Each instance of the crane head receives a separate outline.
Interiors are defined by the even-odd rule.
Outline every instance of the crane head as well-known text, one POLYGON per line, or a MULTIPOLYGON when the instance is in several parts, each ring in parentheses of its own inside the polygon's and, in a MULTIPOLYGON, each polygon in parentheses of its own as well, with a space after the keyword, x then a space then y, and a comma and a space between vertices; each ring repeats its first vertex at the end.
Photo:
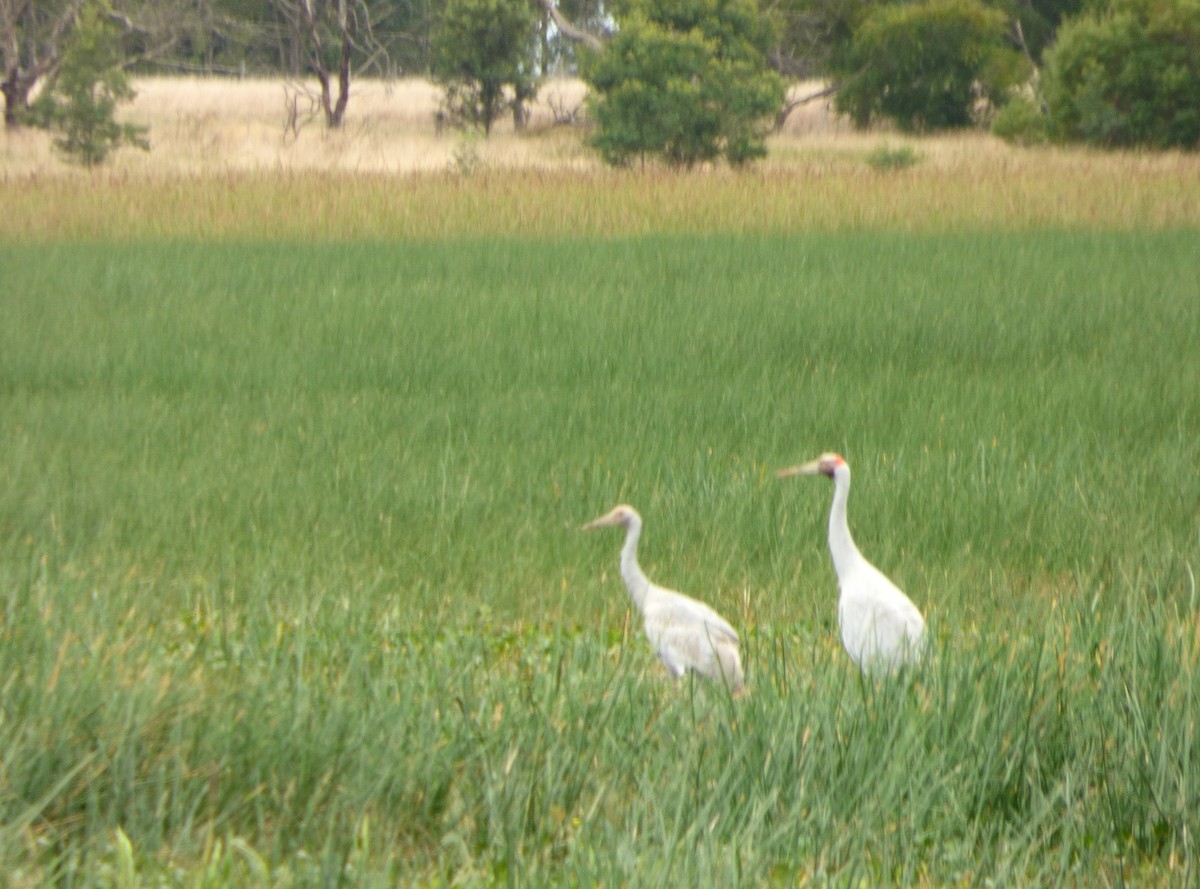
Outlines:
POLYGON ((778 470, 775 476, 780 479, 803 475, 825 475, 832 478, 839 468, 848 465, 843 457, 836 453, 828 452, 813 460, 802 464, 778 470))
POLYGON ((592 530, 603 527, 616 526, 627 528, 639 518, 638 513, 632 506, 622 504, 617 506, 606 514, 584 525, 582 530, 592 530))

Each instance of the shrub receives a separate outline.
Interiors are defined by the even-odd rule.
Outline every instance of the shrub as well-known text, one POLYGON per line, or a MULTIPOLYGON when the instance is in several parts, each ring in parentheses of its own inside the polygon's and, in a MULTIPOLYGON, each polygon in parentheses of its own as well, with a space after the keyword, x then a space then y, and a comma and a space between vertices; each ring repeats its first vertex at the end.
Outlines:
POLYGON ((1000 108, 993 119, 991 129, 993 134, 1008 142, 1023 145, 1041 144, 1049 141, 1049 119, 1047 113, 1033 99, 1023 96, 1018 96, 1011 99, 1000 108))
POLYGON ((884 144, 871 151, 866 158, 868 165, 877 170, 884 171, 906 169, 913 166, 919 162, 920 156, 912 147, 907 145, 894 148, 888 145, 884 144))
POLYGON ((1196 148, 1200 146, 1200 0, 1116 0, 1106 13, 1071 20, 1061 28, 1056 44, 1048 51, 1042 86, 1054 134, 1062 140, 1078 140, 1105 147, 1142 146, 1196 148))

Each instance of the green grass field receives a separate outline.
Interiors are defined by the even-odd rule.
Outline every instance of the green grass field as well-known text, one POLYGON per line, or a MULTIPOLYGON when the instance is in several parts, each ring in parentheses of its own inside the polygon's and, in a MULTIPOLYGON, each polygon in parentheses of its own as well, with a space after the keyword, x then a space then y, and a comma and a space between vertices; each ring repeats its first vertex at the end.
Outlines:
POLYGON ((768 885, 1182 886, 1200 879, 1200 600, 1200 259, 1195 231, 1055 231, 492 238, 326 244, 139 241, 0 245, 0 869, 14 886, 768 885), (774 481, 775 467, 838 449, 855 469, 849 516, 860 547, 926 611, 937 655, 926 668, 875 687, 861 681, 836 641, 836 587, 823 539, 830 492, 825 479, 774 481), (741 629, 750 695, 734 702, 712 686, 670 684, 653 662, 616 571, 619 534, 581 534, 578 526, 623 500, 645 516, 642 561, 651 577, 712 603, 741 629))

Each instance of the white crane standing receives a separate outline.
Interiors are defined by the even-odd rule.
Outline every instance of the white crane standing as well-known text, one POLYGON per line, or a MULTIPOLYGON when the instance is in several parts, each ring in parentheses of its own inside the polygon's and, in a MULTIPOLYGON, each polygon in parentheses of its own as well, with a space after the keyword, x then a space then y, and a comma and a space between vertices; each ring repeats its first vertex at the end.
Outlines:
POLYGON ((645 633, 655 652, 676 679, 691 670, 709 679, 725 683, 733 694, 740 694, 744 686, 738 635, 731 625, 709 606, 680 593, 654 584, 646 577, 637 560, 637 549, 642 527, 641 516, 632 506, 618 505, 608 513, 586 524, 584 530, 613 526, 626 528, 626 536, 620 559, 621 575, 635 606, 643 616, 645 633))
POLYGON ((902 664, 914 662, 922 655, 925 623, 920 611, 900 589, 861 554, 850 535, 847 518, 847 503, 851 480, 850 467, 843 457, 835 453, 827 453, 807 463, 779 470, 776 476, 781 479, 799 475, 826 475, 834 481, 834 491, 828 529, 828 543, 840 589, 838 615, 842 642, 851 659, 865 672, 892 671, 902 664))

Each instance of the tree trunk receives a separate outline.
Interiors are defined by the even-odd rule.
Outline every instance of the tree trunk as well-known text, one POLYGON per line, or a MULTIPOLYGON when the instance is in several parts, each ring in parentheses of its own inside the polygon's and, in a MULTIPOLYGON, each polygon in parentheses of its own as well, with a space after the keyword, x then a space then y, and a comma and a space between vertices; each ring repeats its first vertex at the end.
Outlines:
POLYGON ((318 63, 315 66, 315 73, 319 82, 321 91, 320 100, 321 108, 325 113, 326 125, 330 128, 336 127, 332 120, 331 101, 331 88, 328 73, 323 66, 318 63))
POLYGON ((285 39, 281 42, 281 59, 290 77, 298 80, 304 75, 304 48, 305 38, 299 21, 286 20, 286 32, 282 32, 285 39))
POLYGON ((330 73, 324 65, 319 52, 313 54, 313 64, 315 72, 321 87, 321 106, 324 111, 327 128, 338 129, 342 126, 346 109, 348 104, 350 85, 352 44, 347 36, 343 41, 339 63, 337 82, 337 96, 334 100, 330 73))
POLYGON ((0 91, 5 99, 4 120, 6 128, 16 128, 19 124, 19 113, 27 106, 28 96, 28 90, 22 90, 19 81, 19 72, 15 69, 7 73, 4 80, 0 85, 0 91))
POLYGON ((328 124, 330 128, 338 128, 342 126, 349 96, 352 43, 347 34, 343 39, 338 76, 338 95, 336 103, 328 117, 328 124))
POLYGON ((311 63, 321 86, 321 104, 324 111, 327 128, 336 129, 341 128, 349 97, 351 56, 353 48, 351 32, 353 25, 353 16, 347 16, 343 6, 340 11, 338 24, 342 38, 338 70, 338 94, 335 102, 332 93, 331 74, 325 63, 323 45, 316 7, 310 2, 302 5, 309 33, 311 63))
POLYGON ((5 99, 4 120, 6 128, 14 129, 21 126, 23 113, 29 108, 29 95, 40 76, 40 72, 25 72, 15 67, 6 73, 4 80, 0 84, 0 91, 5 99))

